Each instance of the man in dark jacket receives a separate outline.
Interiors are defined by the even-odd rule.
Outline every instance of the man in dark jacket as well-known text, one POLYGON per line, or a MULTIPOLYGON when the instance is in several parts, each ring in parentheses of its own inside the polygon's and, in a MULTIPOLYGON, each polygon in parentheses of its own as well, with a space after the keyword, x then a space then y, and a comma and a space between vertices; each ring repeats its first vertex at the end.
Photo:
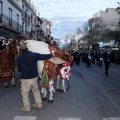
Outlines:
POLYGON ((29 92, 32 88, 32 90, 35 100, 35 104, 31 105, 35 108, 40 110, 42 107, 42 102, 39 89, 38 88, 37 80, 38 78, 37 61, 40 60, 46 60, 51 58, 52 56, 52 54, 41 54, 35 53, 28 51, 27 46, 26 48, 26 44, 24 44, 20 46, 21 51, 22 49, 22 53, 17 59, 17 63, 18 67, 21 72, 21 92, 23 99, 23 103, 24 107, 21 107, 21 110, 25 112, 29 112, 31 107, 30 104, 29 99, 28 95, 29 97, 29 92))
POLYGON ((9 43, 8 39, 9 40, 8 36, 7 38, 6 36, 5 39, 0 41, 0 51, 2 51, 9 43))
POLYGON ((108 70, 110 65, 111 59, 110 52, 108 48, 106 52, 104 52, 103 57, 104 62, 105 66, 105 75, 108 76, 108 70))

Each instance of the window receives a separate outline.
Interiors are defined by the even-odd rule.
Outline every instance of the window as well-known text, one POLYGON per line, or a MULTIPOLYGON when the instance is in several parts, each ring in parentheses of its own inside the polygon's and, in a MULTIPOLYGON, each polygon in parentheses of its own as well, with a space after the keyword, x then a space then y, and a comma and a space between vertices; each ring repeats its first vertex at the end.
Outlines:
POLYGON ((9 8, 9 25, 12 26, 12 9, 9 8))
POLYGON ((17 22, 19 25, 19 15, 17 13, 17 22))
POLYGON ((2 14, 2 2, 0 2, 0 14, 2 14))
POLYGON ((17 13, 17 29, 19 29, 19 15, 17 13))

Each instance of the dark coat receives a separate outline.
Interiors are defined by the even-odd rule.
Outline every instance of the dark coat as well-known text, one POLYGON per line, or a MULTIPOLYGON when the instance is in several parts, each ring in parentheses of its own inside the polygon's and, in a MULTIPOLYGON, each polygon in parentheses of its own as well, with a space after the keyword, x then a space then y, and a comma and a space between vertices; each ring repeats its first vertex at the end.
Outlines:
POLYGON ((21 79, 29 79, 33 78, 38 77, 37 62, 39 60, 46 60, 52 57, 52 54, 40 54, 31 52, 26 49, 25 49, 20 56, 18 56, 17 60, 17 64, 20 69, 21 73, 21 79))

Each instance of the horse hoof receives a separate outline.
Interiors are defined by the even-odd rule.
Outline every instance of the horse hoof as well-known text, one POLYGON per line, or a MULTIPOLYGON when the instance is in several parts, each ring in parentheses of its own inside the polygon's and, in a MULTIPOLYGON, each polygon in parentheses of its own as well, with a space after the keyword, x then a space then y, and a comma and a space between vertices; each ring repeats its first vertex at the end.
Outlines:
POLYGON ((51 100, 51 103, 53 103, 53 100, 51 100))
POLYGON ((42 101, 46 101, 48 99, 46 98, 42 98, 42 101))
POLYGON ((7 85, 3 87, 8 88, 9 88, 9 85, 7 85))
POLYGON ((47 98, 44 98, 44 101, 47 101, 47 98))
POLYGON ((48 103, 53 103, 53 100, 48 100, 48 103))
POLYGON ((57 90, 56 88, 56 91, 60 91, 59 87, 57 90))
POLYGON ((16 84, 14 84, 10 86, 15 87, 16 87, 16 84))
POLYGON ((64 90, 60 90, 60 92, 64 92, 64 90))

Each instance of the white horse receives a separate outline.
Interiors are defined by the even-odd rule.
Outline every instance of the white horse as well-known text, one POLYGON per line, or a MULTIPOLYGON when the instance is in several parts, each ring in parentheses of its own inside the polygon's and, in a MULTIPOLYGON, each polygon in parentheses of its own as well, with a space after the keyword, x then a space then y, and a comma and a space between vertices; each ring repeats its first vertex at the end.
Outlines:
MULTIPOLYGON (((28 50, 32 52, 34 52, 42 54, 50 54, 51 53, 49 49, 49 45, 43 42, 39 41, 31 40, 27 40, 26 42, 28 50)), ((53 85, 54 84, 54 80, 52 78, 49 82, 49 91, 50 95, 48 101, 48 102, 52 103, 53 101, 53 92, 55 92, 53 85)), ((67 62, 63 60, 58 57, 53 57, 50 59, 48 60, 52 62, 56 64, 55 65, 66 63, 67 62)), ((38 61, 38 72, 40 79, 42 75, 42 71, 44 66, 44 61, 38 61)), ((41 91, 43 94, 42 100, 43 98, 43 100, 47 100, 47 91, 46 87, 41 87, 41 91)))

